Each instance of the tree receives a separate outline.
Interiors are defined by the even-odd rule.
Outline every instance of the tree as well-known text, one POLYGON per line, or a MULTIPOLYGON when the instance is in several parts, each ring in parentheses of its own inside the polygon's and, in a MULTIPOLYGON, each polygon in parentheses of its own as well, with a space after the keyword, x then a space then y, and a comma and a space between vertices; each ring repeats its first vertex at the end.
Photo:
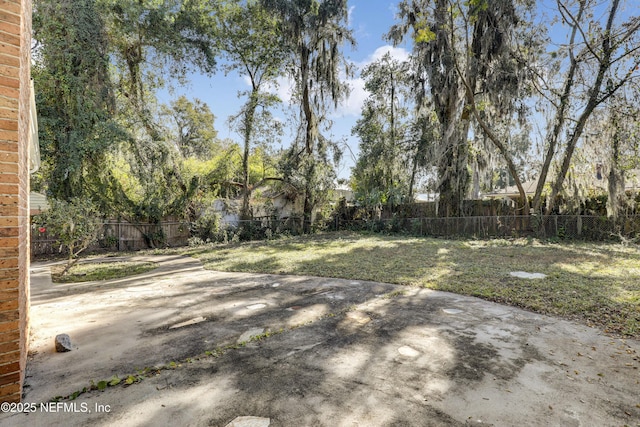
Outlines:
POLYGON ((572 3, 556 2, 563 23, 568 26, 570 37, 568 43, 561 52, 551 51, 546 62, 552 64, 548 73, 539 73, 539 91, 542 97, 548 100, 555 112, 548 124, 545 140, 545 155, 533 201, 534 211, 541 211, 543 190, 553 162, 563 147, 559 166, 551 192, 547 199, 546 214, 553 212, 557 197, 562 191, 576 148, 593 113, 617 92, 638 76, 637 70, 640 65, 640 20, 636 15, 621 21, 621 0, 612 0, 601 20, 593 19, 599 4, 590 0, 581 0, 572 3))
POLYGON ((176 100, 171 103, 170 107, 163 106, 161 110, 161 118, 166 118, 171 124, 168 130, 169 138, 175 145, 182 157, 197 157, 201 159, 205 159, 211 156, 216 145, 217 130, 214 127, 214 123, 215 117, 209 108, 207 104, 196 98, 193 102, 188 100, 185 96, 181 96, 176 100))
POLYGON ((101 217, 95 205, 85 199, 74 198, 68 201, 53 199, 49 200, 50 207, 35 220, 44 227, 61 243, 60 252, 65 248, 67 255, 67 263, 61 274, 66 274, 72 266, 76 264, 78 260, 77 256, 97 240, 102 229, 102 222, 101 217))
POLYGON ((264 7, 278 15, 281 28, 281 43, 287 50, 288 55, 286 60, 288 71, 295 83, 294 97, 300 108, 300 125, 296 143, 284 158, 289 160, 285 169, 296 174, 302 173, 304 184, 304 206, 303 211, 305 230, 309 231, 312 221, 312 213, 315 205, 319 202, 331 173, 328 163, 327 151, 330 146, 335 145, 321 134, 322 126, 326 120, 326 114, 332 102, 335 108, 338 103, 347 93, 347 87, 340 77, 340 71, 346 71, 346 65, 340 49, 345 42, 355 44, 351 33, 346 27, 348 13, 346 0, 261 0, 264 7))
POLYGON ((361 75, 365 80, 365 88, 370 94, 363 107, 362 116, 351 131, 360 138, 360 153, 353 172, 356 193, 373 203, 371 195, 376 194, 375 204, 399 204, 407 195, 412 194, 410 173, 415 169, 410 167, 412 149, 408 149, 408 139, 411 123, 409 123, 409 84, 408 63, 393 59, 389 53, 366 67, 361 75))
MULTIPOLYGON (((205 0, 174 0, 166 1, 140 0, 133 2, 122 0, 97 0, 105 19, 117 96, 118 118, 129 133, 120 140, 119 152, 114 156, 113 162, 126 161, 130 165, 128 175, 134 175, 123 180, 119 170, 110 169, 105 181, 104 194, 108 195, 102 208, 137 223, 147 221, 157 226, 149 232, 142 231, 151 247, 163 242, 159 222, 167 215, 187 216, 188 200, 196 194, 200 181, 196 179, 187 180, 183 175, 182 159, 170 132, 158 122, 159 114, 155 97, 156 90, 166 84, 163 76, 168 75, 175 81, 182 82, 190 68, 210 73, 215 69, 217 46, 212 20, 213 4, 205 0), (122 186, 122 182, 137 182, 134 192, 122 186)), ((190 113, 188 103, 179 101, 174 106, 175 117, 190 113), (177 112, 183 107, 187 109, 183 112, 177 112)), ((193 112, 202 119, 209 115, 206 108, 196 105, 193 112)), ((210 125, 208 129, 201 127, 202 131, 211 133, 213 129, 210 125)))
POLYGON ((462 203, 468 192, 470 181, 470 150, 469 133, 474 122, 479 130, 485 133, 501 152, 519 189, 526 207, 527 200, 508 148, 493 131, 488 121, 491 117, 487 114, 489 107, 500 113, 512 114, 521 82, 519 71, 523 64, 515 55, 513 29, 522 22, 514 0, 460 2, 451 0, 402 0, 399 5, 399 16, 402 21, 391 29, 389 36, 396 43, 400 42, 410 30, 413 34, 414 46, 414 55, 417 59, 415 75, 418 83, 426 90, 430 90, 430 97, 440 125, 440 133, 435 155, 438 160, 438 186, 441 216, 456 216, 462 214, 462 203))
POLYGON ((230 62, 226 68, 226 72, 237 71, 248 78, 251 86, 249 90, 238 95, 247 97, 247 100, 236 118, 237 127, 243 138, 242 175, 242 189, 243 201, 240 215, 244 219, 249 219, 250 215, 249 201, 251 193, 249 167, 249 159, 252 145, 255 145, 256 116, 258 108, 262 108, 263 119, 271 118, 268 109, 280 101, 276 96, 264 91, 266 85, 273 84, 280 74, 286 52, 280 44, 279 22, 262 7, 257 0, 248 0, 245 5, 235 1, 222 5, 216 15, 219 35, 223 52, 230 62))
POLYGON ((138 1, 110 0, 53 1, 37 0, 34 10, 34 37, 38 44, 34 51, 34 66, 44 162, 41 186, 58 198, 69 200, 80 195, 93 199, 105 213, 127 216, 133 223, 147 220, 158 223, 167 214, 181 214, 181 203, 194 195, 199 180, 187 181, 181 174, 181 153, 204 155, 215 136, 213 117, 206 106, 179 99, 173 106, 176 135, 159 124, 155 91, 165 83, 161 76, 169 73, 180 82, 190 67, 210 72, 215 68, 215 35, 210 24, 212 8, 207 0, 138 1), (128 171, 135 179, 118 179, 123 176, 109 166, 124 160, 130 164, 128 171), (135 181, 140 185, 124 188, 121 184, 135 181))
POLYGON ((41 151, 44 162, 42 184, 50 195, 63 201, 89 194, 89 188, 96 185, 97 177, 101 176, 104 156, 113 146, 113 141, 123 133, 113 119, 115 104, 109 70, 108 45, 103 21, 100 17, 94 0, 63 1, 38 0, 34 3, 33 28, 35 41, 33 74, 38 108, 41 151))

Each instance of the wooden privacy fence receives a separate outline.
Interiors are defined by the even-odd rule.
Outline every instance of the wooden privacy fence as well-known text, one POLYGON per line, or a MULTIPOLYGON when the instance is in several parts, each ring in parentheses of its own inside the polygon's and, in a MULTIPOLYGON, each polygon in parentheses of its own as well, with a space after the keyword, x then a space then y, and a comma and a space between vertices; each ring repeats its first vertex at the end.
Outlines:
MULTIPOLYGON (((143 249, 151 247, 180 246, 187 245, 190 234, 189 223, 172 220, 163 221, 157 224, 141 223, 130 223, 125 221, 107 220, 103 225, 98 241, 86 250, 90 252, 103 251, 130 251, 143 249)), ((59 253, 60 245, 56 237, 47 232, 41 233, 38 229, 32 227, 31 238, 31 253, 35 256, 59 253)))

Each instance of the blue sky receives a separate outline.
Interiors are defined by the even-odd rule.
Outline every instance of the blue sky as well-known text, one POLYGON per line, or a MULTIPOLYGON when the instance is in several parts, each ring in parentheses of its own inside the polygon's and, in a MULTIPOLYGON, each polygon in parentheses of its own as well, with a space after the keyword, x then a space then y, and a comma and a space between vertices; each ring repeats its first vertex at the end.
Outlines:
MULTIPOLYGON (((346 139, 354 154, 357 153, 358 140, 351 136, 351 130, 359 116, 362 103, 367 95, 364 89, 364 82, 359 77, 361 68, 390 51, 398 58, 406 58, 409 48, 406 44, 393 48, 383 37, 394 23, 397 1, 379 0, 349 0, 350 22, 357 45, 355 49, 345 48, 345 57, 356 65, 355 76, 347 81, 352 89, 351 96, 330 115, 333 121, 331 135, 335 141, 346 139)), ((249 89, 243 76, 233 73, 226 76, 221 71, 212 77, 195 74, 188 77, 189 83, 184 86, 175 86, 170 96, 166 93, 160 94, 160 100, 166 103, 182 94, 191 99, 198 98, 207 104, 216 117, 215 125, 220 138, 229 138, 239 142, 242 138, 228 126, 228 118, 238 112, 245 100, 238 97, 238 91, 249 89)), ((337 170, 339 178, 348 178, 354 163, 353 155, 346 149, 342 161, 337 170)), ((288 98, 288 82, 284 75, 280 80, 278 92, 286 105, 288 98)), ((287 147, 292 137, 286 128, 282 143, 287 147)), ((285 119, 285 114, 276 110, 274 114, 285 119)))

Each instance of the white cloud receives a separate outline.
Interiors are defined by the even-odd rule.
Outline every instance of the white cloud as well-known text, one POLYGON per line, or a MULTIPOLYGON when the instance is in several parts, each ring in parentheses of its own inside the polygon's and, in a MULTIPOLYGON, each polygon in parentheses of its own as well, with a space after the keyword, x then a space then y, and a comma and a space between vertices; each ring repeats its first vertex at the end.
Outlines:
POLYGON ((359 77, 353 79, 349 79, 347 82, 350 88, 350 93, 347 99, 341 102, 338 106, 338 108, 334 115, 339 117, 350 116, 359 116, 361 112, 364 102, 369 94, 364 88, 365 83, 363 79, 359 77))
MULTIPOLYGON (((283 102, 283 103, 287 104, 291 102, 292 93, 294 86, 294 82, 287 76, 280 76, 273 82, 266 82, 263 87, 263 90, 269 93, 277 95, 283 102)), ((243 75, 242 78, 243 83, 249 88, 251 88, 251 81, 249 76, 243 75)))
POLYGON ((361 71, 365 66, 382 58, 386 53, 390 53, 391 57, 400 61, 406 61, 409 57, 409 52, 405 49, 400 47, 396 47, 389 45, 384 45, 377 48, 364 62, 357 64, 361 71))
POLYGON ((348 80, 347 82, 351 88, 351 92, 348 98, 339 105, 337 110, 333 116, 337 117, 354 116, 359 117, 364 103, 369 94, 365 89, 364 85, 364 81, 359 75, 366 66, 382 58, 386 53, 390 53, 391 57, 400 61, 406 61, 409 57, 409 52, 403 48, 394 47, 390 45, 385 45, 379 47, 362 62, 355 63, 357 77, 348 80))
POLYGON ((274 83, 269 83, 265 86, 265 90, 270 93, 275 94, 281 99, 283 103, 288 104, 291 102, 291 99, 295 85, 295 82, 288 76, 279 76, 274 83))
MULTIPOLYGON (((339 104, 337 110, 331 115, 334 117, 344 117, 348 116, 359 117, 364 103, 369 94, 365 89, 365 82, 359 75, 366 66, 382 58, 386 53, 390 53, 391 57, 400 61, 406 61, 409 57, 409 53, 406 49, 389 45, 384 45, 379 47, 363 61, 354 63, 356 77, 347 79, 346 83, 350 86, 350 93, 347 99, 346 99, 339 104)), ((275 83, 266 85, 264 90, 277 95, 286 104, 290 104, 295 82, 288 76, 279 76, 275 83)), ((243 80, 246 85, 250 87, 250 81, 247 76, 243 76, 243 80)), ((352 12, 354 7, 349 10, 352 12)))
POLYGON ((355 6, 351 6, 348 10, 348 14, 347 19, 348 26, 351 26, 352 22, 353 11, 354 11, 356 7, 355 6))

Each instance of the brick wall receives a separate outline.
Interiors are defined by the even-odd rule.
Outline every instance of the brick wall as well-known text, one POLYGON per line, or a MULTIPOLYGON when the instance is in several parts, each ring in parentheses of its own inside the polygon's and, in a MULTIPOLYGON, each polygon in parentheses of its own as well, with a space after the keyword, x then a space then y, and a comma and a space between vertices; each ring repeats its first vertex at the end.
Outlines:
POLYGON ((29 306, 29 218, 28 199, 29 187, 28 156, 29 122, 31 22, 31 0, 0 0, 0 401, 20 401, 26 363, 29 328, 28 310, 29 306))

